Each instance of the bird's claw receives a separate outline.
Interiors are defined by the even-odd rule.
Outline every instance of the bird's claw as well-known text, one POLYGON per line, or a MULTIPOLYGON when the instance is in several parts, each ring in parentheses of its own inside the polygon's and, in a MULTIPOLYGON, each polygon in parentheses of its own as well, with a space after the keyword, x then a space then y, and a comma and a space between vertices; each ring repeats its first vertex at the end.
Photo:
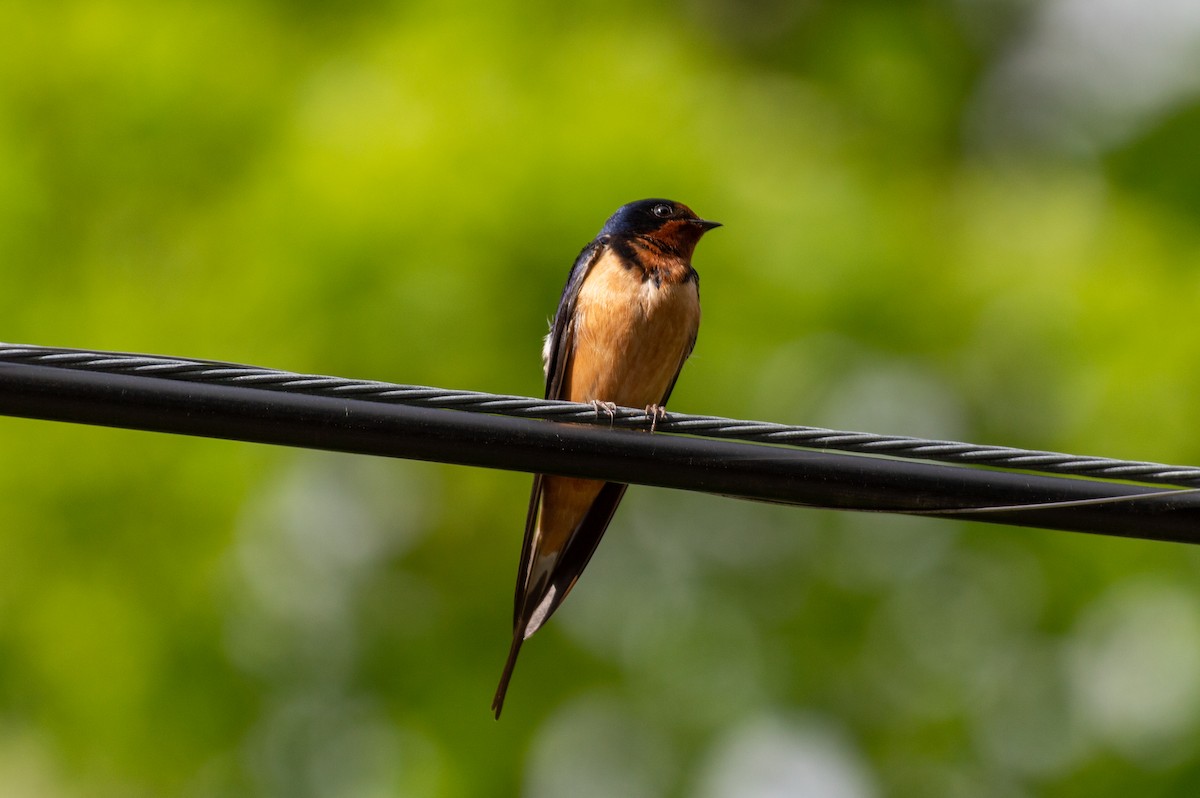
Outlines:
POLYGON ((612 402, 608 402, 597 400, 593 400, 590 402, 598 417, 602 411, 609 417, 610 424, 614 421, 617 409, 617 405, 612 402))
POLYGON ((654 432, 658 423, 666 420, 667 414, 665 407, 657 404, 647 405, 645 409, 646 416, 650 423, 650 431, 654 432))

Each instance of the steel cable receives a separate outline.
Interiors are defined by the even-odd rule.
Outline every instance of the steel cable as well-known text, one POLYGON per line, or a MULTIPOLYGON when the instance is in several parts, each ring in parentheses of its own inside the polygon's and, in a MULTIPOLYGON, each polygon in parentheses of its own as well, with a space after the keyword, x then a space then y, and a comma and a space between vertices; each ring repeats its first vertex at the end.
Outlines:
MULTIPOLYGON (((0 343, 0 362, 28 363, 103 373, 152 375, 166 379, 221 385, 238 385, 310 395, 351 397, 373 402, 635 429, 649 429, 650 423, 644 409, 617 408, 611 417, 591 405, 524 397, 307 374, 207 360, 0 343)), ((989 445, 849 431, 671 412, 656 424, 655 431, 805 448, 1054 474, 1191 487, 1200 487, 1200 468, 989 445)))

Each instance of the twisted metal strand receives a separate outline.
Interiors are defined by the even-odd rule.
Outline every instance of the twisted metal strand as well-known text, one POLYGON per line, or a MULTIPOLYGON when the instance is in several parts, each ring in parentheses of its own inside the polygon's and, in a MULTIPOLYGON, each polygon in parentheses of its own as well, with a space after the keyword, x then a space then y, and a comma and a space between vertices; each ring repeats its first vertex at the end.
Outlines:
MULTIPOLYGON (((89 371, 150 375, 168 379, 230 385, 325 396, 340 396, 369 401, 576 423, 598 424, 629 429, 649 429, 650 421, 645 410, 618 407, 612 417, 587 404, 316 375, 195 359, 8 344, 0 344, 0 360, 89 371)), ((658 432, 683 434, 816 449, 1076 476, 1200 487, 1200 468, 956 442, 788 425, 672 412, 655 425, 658 432)))

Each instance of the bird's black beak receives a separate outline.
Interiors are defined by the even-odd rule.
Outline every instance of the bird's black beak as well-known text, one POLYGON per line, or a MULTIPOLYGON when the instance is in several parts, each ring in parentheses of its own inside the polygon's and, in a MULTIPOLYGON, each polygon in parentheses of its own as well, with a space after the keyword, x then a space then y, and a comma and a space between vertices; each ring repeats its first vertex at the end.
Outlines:
POLYGON ((713 221, 701 219, 693 219, 689 221, 694 225, 695 225, 706 231, 722 226, 721 223, 713 221))

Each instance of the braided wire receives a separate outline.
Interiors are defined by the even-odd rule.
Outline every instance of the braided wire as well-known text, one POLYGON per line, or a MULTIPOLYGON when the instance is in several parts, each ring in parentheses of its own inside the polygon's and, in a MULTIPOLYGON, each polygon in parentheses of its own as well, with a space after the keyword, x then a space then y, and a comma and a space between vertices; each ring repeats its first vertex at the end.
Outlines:
MULTIPOLYGON (((645 410, 619 407, 611 412, 587 404, 316 375, 206 360, 0 343, 0 361, 99 372, 147 375, 166 379, 228 385, 323 396, 344 397, 375 402, 634 429, 649 429, 652 423, 645 410)), ((816 449, 1084 477, 1195 487, 1200 486, 1200 468, 986 445, 761 422, 673 412, 653 423, 655 431, 816 449)))

